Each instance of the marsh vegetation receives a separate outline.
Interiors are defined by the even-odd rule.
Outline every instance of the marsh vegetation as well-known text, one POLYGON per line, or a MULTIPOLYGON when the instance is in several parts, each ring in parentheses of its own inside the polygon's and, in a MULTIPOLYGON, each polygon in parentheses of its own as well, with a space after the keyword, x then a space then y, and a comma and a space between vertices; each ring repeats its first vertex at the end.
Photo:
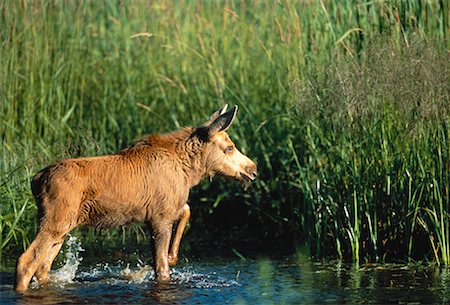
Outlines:
MULTIPOLYGON (((258 163, 259 179, 246 193, 237 184, 219 179, 201 184, 191 196, 192 217, 191 228, 186 237, 185 251, 200 251, 201 245, 221 245, 240 256, 246 248, 263 249, 269 245, 292 252, 301 245, 314 258, 338 258, 358 263, 424 260, 445 264, 450 263, 450 102, 449 3, 445 1, 346 1, 186 1, 176 4, 171 1, 80 2, 76 1, 3 1, 0 5, 0 199, 0 255, 14 257, 28 245, 36 230, 36 208, 28 185, 32 175, 45 166, 63 158, 105 154, 117 151, 144 134, 174 130, 182 126, 201 124, 210 113, 227 103, 240 105, 240 116, 229 134, 243 151, 258 163)), ((80 230, 73 234, 83 235, 84 247, 123 247, 124 242, 147 243, 144 227, 132 226, 101 232, 80 230)))

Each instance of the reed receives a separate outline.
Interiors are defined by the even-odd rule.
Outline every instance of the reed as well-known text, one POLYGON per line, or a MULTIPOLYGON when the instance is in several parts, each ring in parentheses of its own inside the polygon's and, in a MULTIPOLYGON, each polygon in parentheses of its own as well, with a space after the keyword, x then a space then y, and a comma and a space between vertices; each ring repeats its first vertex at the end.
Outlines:
MULTIPOLYGON (((260 223, 258 236, 280 236, 283 243, 307 243, 313 256, 336 256, 357 261, 375 261, 399 259, 429 259, 448 265, 450 256, 449 225, 449 86, 448 19, 449 3, 445 1, 374 1, 346 0, 342 1, 186 1, 179 3, 164 1, 79 2, 75 1, 3 1, 0 5, 0 136, 2 140, 0 163, 1 252, 6 253, 25 247, 36 230, 35 207, 28 187, 31 174, 60 158, 111 153, 128 144, 136 137, 149 132, 172 130, 186 124, 200 124, 214 110, 229 102, 240 106, 241 114, 231 135, 247 154, 258 159, 262 177, 249 194, 228 183, 214 182, 214 192, 201 185, 192 198, 209 203, 198 208, 193 226, 199 226, 220 207, 223 193, 239 202, 260 223)), ((106 233, 111 240, 122 239, 124 230, 106 233)), ((130 234, 142 236, 142 229, 133 228, 130 234)))

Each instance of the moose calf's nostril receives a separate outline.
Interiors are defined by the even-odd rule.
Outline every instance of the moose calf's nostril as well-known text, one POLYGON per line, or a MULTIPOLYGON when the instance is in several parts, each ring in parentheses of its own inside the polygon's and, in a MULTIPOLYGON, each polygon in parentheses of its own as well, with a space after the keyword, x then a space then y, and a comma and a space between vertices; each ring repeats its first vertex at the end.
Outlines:
POLYGON ((246 167, 246 172, 251 175, 251 176, 254 180, 257 176, 256 168, 252 166, 253 167, 246 167))

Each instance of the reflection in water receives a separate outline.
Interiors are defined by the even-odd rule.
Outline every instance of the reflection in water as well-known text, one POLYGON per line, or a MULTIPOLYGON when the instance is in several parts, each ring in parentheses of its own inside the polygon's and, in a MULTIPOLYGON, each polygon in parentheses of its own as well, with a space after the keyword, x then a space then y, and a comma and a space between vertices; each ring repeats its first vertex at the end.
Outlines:
POLYGON ((164 304, 170 303, 168 304, 183 302, 185 299, 186 301, 192 296, 192 292, 186 287, 182 285, 180 286, 172 284, 156 283, 150 287, 144 295, 149 297, 153 300, 159 303, 166 303, 164 304))
POLYGON ((12 292, 14 277, 13 273, 1 273, 0 295, 2 304, 78 304, 82 303, 95 304, 196 304, 290 304, 369 303, 373 304, 404 303, 450 303, 450 273, 449 268, 397 265, 366 265, 359 268, 339 262, 331 263, 313 263, 305 256, 299 255, 297 259, 281 260, 262 259, 257 261, 244 261, 228 260, 209 262, 192 262, 172 269, 172 281, 167 284, 158 284, 154 282, 154 272, 148 264, 138 261, 133 265, 121 263, 104 263, 93 266, 81 261, 80 257, 74 260, 66 260, 64 270, 73 270, 66 264, 80 264, 78 270, 66 277, 54 276, 62 273, 61 270, 52 271, 51 281, 46 289, 31 288, 24 296, 12 292))
POLYGON ((449 289, 450 285, 450 267, 448 268, 442 269, 439 278, 439 285, 445 292, 445 290, 448 292, 443 294, 443 298, 442 300, 444 304, 449 304, 450 302, 450 293, 449 289))

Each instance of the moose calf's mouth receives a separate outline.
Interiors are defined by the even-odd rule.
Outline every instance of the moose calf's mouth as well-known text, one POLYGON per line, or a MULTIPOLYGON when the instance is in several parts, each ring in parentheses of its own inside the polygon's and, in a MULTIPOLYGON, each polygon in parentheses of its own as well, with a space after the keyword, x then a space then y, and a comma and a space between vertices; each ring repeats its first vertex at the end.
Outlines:
POLYGON ((244 191, 246 191, 250 188, 252 184, 252 180, 250 180, 250 179, 246 177, 246 179, 241 180, 241 186, 243 187, 244 191))
POLYGON ((247 174, 240 173, 239 176, 239 180, 241 184, 245 191, 252 185, 252 181, 256 179, 256 172, 255 172, 251 174, 254 177, 251 177, 247 174))

